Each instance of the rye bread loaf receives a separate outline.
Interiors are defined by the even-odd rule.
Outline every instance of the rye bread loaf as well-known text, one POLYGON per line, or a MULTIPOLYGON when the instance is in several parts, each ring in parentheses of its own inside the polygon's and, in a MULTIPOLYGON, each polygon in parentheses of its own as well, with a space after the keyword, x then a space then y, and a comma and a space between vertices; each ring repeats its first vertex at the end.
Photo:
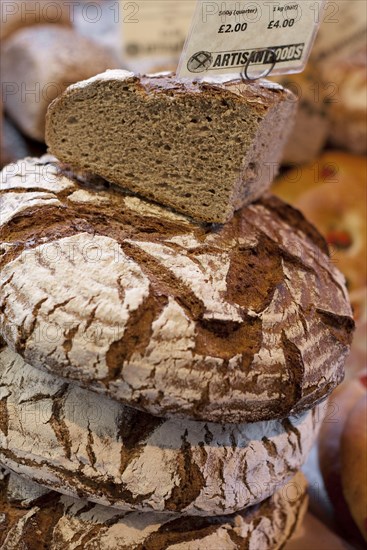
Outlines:
POLYGON ((122 402, 159 416, 177 416, 217 422, 243 422, 285 417, 310 408, 325 397, 342 379, 344 361, 349 351, 353 322, 343 278, 328 258, 325 242, 300 213, 274 197, 269 196, 241 210, 224 226, 200 225, 170 211, 113 189, 85 186, 66 176, 47 158, 29 160, 4 168, 1 177, 1 227, 0 330, 8 344, 31 364, 79 381, 122 402))
POLYGON ((228 516, 197 518, 199 517, 177 518, 174 514, 140 513, 136 512, 126 513, 57 494, 52 492, 36 499, 37 487, 23 479, 14 480, 15 474, 11 473, 0 480, 0 550, 7 550, 81 550, 244 550, 279 550, 291 536, 303 519, 307 506, 306 480, 301 473, 297 473, 288 484, 262 503, 237 514, 228 516), (30 502, 29 508, 24 510, 24 497, 30 502), (19 499, 19 488, 21 484, 23 496, 19 499))
POLYGON ((81 79, 89 77, 108 68, 115 68, 118 62, 108 50, 88 38, 82 36, 72 29, 61 25, 39 25, 21 29, 7 39, 2 48, 1 63, 1 73, 2 81, 8 85, 4 89, 4 106, 6 111, 24 133, 35 140, 44 141, 46 111, 49 104, 71 84, 81 79))
POLYGON ((73 13, 73 5, 76 0, 51 0, 46 2, 45 0, 1 0, 0 36, 0 40, 4 40, 20 28, 28 26, 43 24, 61 24, 70 26, 73 13))
POLYGON ((177 80, 172 73, 139 77, 126 71, 108 71, 87 81, 75 84, 50 106, 47 117, 46 141, 52 153, 76 170, 96 174, 123 187, 199 220, 220 223, 226 222, 236 210, 261 196, 270 185, 277 171, 283 147, 293 123, 295 104, 292 94, 278 85, 266 81, 248 84, 241 81, 232 81, 222 84, 212 84, 177 80))
POLYGON ((298 470, 304 462, 316 438, 323 414, 321 406, 296 417, 259 423, 223 425, 190 421, 163 420, 122 405, 27 365, 20 356, 5 348, 0 353, 0 462, 44 485, 75 497, 86 498, 97 503, 127 510, 174 512, 186 515, 218 515, 236 512, 265 499, 298 470))

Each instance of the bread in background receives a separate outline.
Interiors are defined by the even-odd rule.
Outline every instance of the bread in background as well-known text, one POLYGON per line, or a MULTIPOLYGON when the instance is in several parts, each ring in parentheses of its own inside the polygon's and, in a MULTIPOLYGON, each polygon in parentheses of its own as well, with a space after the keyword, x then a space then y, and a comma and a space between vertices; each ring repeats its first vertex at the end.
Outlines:
MULTIPOLYGON (((352 539, 359 541, 359 533, 355 522, 352 516, 347 500, 345 499, 343 486, 347 481, 348 475, 353 475, 343 462, 342 453, 342 439, 349 439, 348 419, 356 404, 366 396, 366 372, 365 367, 358 374, 342 383, 329 398, 327 412, 321 428, 318 449, 320 468, 326 490, 335 513, 335 518, 340 529, 352 539)), ((344 441, 344 456, 348 452, 344 441)), ((360 472, 362 478, 364 473, 360 472)))
POLYGON ((346 57, 334 63, 325 66, 322 73, 323 80, 328 83, 329 87, 334 89, 334 94, 328 111, 330 123, 330 143, 336 146, 350 151, 357 154, 367 154, 367 52, 364 48, 354 55, 346 57))
POLYGON ((328 243, 333 263, 340 269, 347 279, 348 288, 350 292, 360 289, 366 285, 367 271, 366 246, 367 225, 366 221, 367 215, 367 181, 366 158, 341 151, 326 151, 315 162, 287 171, 275 181, 272 191, 281 198, 301 210, 308 220, 316 226, 326 239, 328 243))
POLYGON ((110 51, 88 38, 82 36, 73 29, 59 25, 39 25, 20 29, 4 42, 2 49, 1 65, 4 105, 5 110, 25 135, 40 142, 44 141, 45 125, 45 119, 48 105, 71 84, 90 77, 109 68, 116 68, 119 62, 110 51))
POLYGON ((73 12, 72 8, 73 0, 53 0, 49 2, 42 0, 1 0, 0 9, 1 7, 0 30, 0 40, 4 40, 20 28, 41 24, 46 24, 71 25, 73 12))
POLYGON ((312 162, 321 152, 324 148, 327 142, 330 129, 330 122, 328 116, 328 98, 317 72, 313 68, 310 63, 303 73, 286 75, 274 77, 271 80, 279 83, 293 92, 298 99, 298 106, 293 129, 285 147, 282 160, 282 164, 286 165, 301 164, 312 162))

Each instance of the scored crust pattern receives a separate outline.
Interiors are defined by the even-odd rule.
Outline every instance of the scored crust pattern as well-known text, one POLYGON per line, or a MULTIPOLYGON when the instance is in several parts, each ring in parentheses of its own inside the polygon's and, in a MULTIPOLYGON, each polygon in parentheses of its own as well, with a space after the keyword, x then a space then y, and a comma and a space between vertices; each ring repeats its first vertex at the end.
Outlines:
POLYGON ((232 513, 259 502, 269 496, 301 467, 315 440, 323 417, 322 405, 297 417, 256 423, 223 425, 185 420, 164 420, 127 407, 27 365, 19 355, 4 347, 0 353, 0 462, 44 485, 75 497, 86 498, 103 505, 111 505, 125 510, 162 511, 193 515, 216 515, 232 513))
POLYGON ((49 492, 42 495, 38 486, 14 474, 5 473, 0 481, 0 504, 2 512, 0 519, 0 548, 5 550, 30 550, 34 547, 36 533, 37 543, 42 542, 50 550, 118 550, 207 550, 207 548, 225 550, 276 550, 282 547, 302 520, 307 507, 306 481, 302 474, 298 472, 287 485, 261 504, 235 515, 203 518, 191 517, 178 519, 172 514, 124 512, 49 492))
POLYGON ((33 365, 76 380, 115 399, 153 414, 168 417, 177 416, 216 422, 238 422, 280 418, 309 408, 329 394, 342 378, 344 362, 349 350, 353 321, 344 280, 327 255, 325 242, 299 212, 272 196, 268 196, 241 210, 225 226, 196 224, 183 216, 101 184, 88 187, 63 174, 49 156, 40 160, 28 159, 3 170, 1 184, 1 230, 0 329, 7 343, 33 365))

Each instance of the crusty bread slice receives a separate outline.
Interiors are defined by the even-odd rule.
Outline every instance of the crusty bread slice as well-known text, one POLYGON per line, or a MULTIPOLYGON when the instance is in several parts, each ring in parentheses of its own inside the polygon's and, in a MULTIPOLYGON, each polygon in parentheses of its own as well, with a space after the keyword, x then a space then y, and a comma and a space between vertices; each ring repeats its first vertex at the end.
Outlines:
POLYGON ((174 75, 164 74, 139 77, 126 71, 107 71, 107 72, 72 86, 50 106, 47 117, 46 141, 52 153, 76 170, 90 172, 201 221, 225 223, 236 210, 260 197, 269 186, 276 174, 284 143, 290 131, 296 106, 294 96, 282 87, 264 81, 256 84, 234 81, 217 84, 178 81, 174 75))

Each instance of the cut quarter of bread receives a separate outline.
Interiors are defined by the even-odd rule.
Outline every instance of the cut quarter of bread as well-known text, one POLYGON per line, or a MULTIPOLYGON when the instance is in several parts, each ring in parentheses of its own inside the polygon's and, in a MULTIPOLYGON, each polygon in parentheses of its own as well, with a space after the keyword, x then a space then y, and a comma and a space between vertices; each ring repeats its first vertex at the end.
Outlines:
POLYGON ((127 189, 202 221, 224 223, 242 206, 260 197, 269 186, 276 174, 283 147, 292 126, 296 103, 292 94, 278 85, 265 81, 253 84, 236 81, 219 84, 178 81, 174 75, 138 76, 125 71, 109 71, 73 86, 50 106, 47 117, 46 141, 52 153, 75 170, 96 174, 127 189))

